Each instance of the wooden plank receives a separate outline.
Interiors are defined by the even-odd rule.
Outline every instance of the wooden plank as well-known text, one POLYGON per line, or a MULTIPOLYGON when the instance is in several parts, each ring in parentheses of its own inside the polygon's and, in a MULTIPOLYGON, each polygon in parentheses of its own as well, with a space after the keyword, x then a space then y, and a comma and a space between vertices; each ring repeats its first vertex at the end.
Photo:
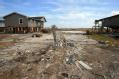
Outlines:
POLYGON ((89 70, 93 69, 88 65, 86 64, 82 61, 78 61, 79 64, 85 68, 85 69, 89 70))

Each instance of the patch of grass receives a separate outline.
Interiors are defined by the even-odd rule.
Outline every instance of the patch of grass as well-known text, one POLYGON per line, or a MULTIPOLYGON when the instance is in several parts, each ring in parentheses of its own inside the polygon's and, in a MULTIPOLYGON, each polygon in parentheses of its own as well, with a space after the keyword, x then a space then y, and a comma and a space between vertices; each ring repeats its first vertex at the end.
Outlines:
POLYGON ((13 42, 15 43, 19 41, 19 39, 15 38, 13 38, 13 42))
POLYGON ((100 34, 95 34, 88 36, 98 41, 100 40, 105 41, 114 41, 114 39, 106 35, 100 34))
POLYGON ((0 34, 0 41, 2 41, 4 39, 10 38, 10 35, 8 34, 0 34))
POLYGON ((0 34, 6 34, 4 32, 0 32, 0 34))
POLYGON ((119 40, 117 40, 113 38, 108 36, 109 35, 99 34, 93 34, 88 36, 90 37, 88 38, 91 38, 98 41, 103 41, 110 45, 119 45, 119 40))
POLYGON ((1 45, 0 44, 0 49, 8 48, 6 47, 8 46, 1 45))
POLYGON ((12 46, 16 43, 12 42, 0 42, 0 49, 6 48, 10 46, 12 46))
POLYGON ((5 43, 6 44, 2 43, 4 44, 0 44, 0 50, 3 49, 5 49, 9 47, 14 45, 14 43, 7 43, 9 44, 5 43))
POLYGON ((19 39, 15 38, 5 38, 0 40, 2 42, 14 42, 15 43, 19 41, 19 39))

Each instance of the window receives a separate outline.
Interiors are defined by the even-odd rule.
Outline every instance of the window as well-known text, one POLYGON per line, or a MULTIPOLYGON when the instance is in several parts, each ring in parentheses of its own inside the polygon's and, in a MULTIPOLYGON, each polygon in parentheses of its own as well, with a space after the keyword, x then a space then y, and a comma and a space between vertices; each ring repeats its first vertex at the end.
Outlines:
POLYGON ((23 24, 23 18, 20 18, 19 20, 19 24, 23 24))

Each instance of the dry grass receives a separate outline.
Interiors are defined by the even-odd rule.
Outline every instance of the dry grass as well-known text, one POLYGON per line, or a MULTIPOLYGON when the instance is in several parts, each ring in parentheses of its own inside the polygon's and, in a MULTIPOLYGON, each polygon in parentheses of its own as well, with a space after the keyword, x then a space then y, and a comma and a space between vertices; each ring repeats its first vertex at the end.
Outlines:
POLYGON ((8 34, 0 34, 0 40, 2 40, 2 39, 10 37, 10 35, 8 34))
POLYGON ((17 42, 20 40, 17 38, 12 37, 10 34, 0 34, 0 49, 3 49, 9 47, 7 46, 12 46, 17 42))
POLYGON ((51 33, 51 29, 49 28, 44 28, 46 29, 42 29, 41 32, 44 33, 51 33))
POLYGON ((110 45, 119 45, 119 39, 115 39, 111 37, 107 36, 109 35, 99 34, 91 34, 93 35, 89 35, 89 37, 98 41, 103 41, 110 45))
POLYGON ((5 48, 9 46, 12 46, 16 43, 12 42, 0 42, 0 49, 1 49, 5 48))

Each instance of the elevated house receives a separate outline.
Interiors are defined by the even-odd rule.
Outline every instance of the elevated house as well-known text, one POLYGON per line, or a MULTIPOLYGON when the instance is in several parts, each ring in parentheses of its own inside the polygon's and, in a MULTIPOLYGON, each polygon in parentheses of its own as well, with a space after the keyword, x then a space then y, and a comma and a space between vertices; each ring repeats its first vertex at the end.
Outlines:
POLYGON ((112 16, 100 19, 99 20, 95 20, 95 24, 94 28, 96 29, 97 27, 98 31, 103 32, 106 28, 106 32, 119 32, 119 15, 115 15, 113 16, 112 16))
POLYGON ((44 26, 44 24, 46 21, 45 17, 41 16, 37 17, 29 17, 25 15, 15 12, 11 13, 3 17, 4 18, 5 28, 5 30, 4 28, 5 32, 18 33, 24 33, 33 32, 37 32, 41 30, 44 26))

